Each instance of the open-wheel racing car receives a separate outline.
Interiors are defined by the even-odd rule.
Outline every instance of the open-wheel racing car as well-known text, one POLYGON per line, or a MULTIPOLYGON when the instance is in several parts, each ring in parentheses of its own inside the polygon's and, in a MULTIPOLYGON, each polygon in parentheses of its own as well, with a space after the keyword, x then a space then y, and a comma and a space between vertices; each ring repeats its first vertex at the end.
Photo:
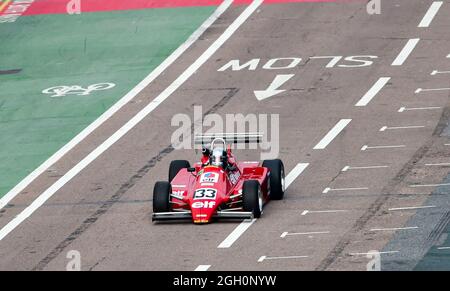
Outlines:
POLYGON ((185 160, 175 160, 171 162, 169 170, 169 180, 156 182, 153 194, 153 221, 184 219, 190 219, 197 224, 209 223, 213 218, 226 219, 248 219, 259 218, 263 211, 263 206, 270 200, 279 200, 283 198, 285 187, 285 175, 283 162, 278 159, 266 160, 261 163, 257 161, 250 161, 238 162, 232 152, 230 143, 245 143, 260 142, 262 135, 258 133, 253 134, 247 133, 240 134, 219 134, 196 136, 195 144, 202 144, 202 160, 191 167, 189 162, 185 160), (211 146, 203 146, 209 142, 211 146))

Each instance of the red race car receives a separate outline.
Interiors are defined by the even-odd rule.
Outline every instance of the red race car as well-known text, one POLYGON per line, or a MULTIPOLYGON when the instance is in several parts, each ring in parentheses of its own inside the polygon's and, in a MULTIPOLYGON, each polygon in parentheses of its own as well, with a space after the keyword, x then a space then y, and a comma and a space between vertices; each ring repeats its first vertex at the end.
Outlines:
POLYGON ((263 211, 264 204, 271 200, 279 200, 283 198, 285 187, 285 175, 283 162, 278 159, 266 160, 261 164, 257 161, 238 162, 231 150, 231 146, 226 142, 241 143, 261 142, 262 134, 218 134, 196 137, 195 142, 203 145, 210 142, 210 147, 202 147, 202 161, 196 164, 192 168, 187 160, 175 160, 171 162, 169 170, 169 181, 159 181, 154 185, 152 221, 182 219, 190 219, 197 224, 209 223, 213 218, 250 219, 259 218, 263 211))

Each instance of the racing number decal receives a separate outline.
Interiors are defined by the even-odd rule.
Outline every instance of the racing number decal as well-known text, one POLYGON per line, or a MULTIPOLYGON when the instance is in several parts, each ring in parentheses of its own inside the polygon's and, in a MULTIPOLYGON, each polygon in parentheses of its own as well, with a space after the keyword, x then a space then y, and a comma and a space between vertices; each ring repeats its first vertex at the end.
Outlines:
POLYGON ((194 200, 203 199, 215 199, 216 197, 217 191, 216 189, 208 188, 202 188, 204 189, 199 189, 194 192, 194 200))

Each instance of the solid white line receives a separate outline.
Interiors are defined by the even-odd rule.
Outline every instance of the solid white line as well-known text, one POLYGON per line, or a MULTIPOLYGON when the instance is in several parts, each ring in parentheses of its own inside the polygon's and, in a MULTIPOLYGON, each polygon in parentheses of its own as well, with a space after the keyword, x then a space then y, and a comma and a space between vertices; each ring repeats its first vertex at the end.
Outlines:
MULTIPOLYGON (((354 256, 364 255, 368 255, 373 254, 373 252, 370 252, 366 253, 349 253, 349 255, 354 256)), ((399 251, 386 251, 382 252, 378 252, 378 254, 386 254, 399 253, 399 251)))
POLYGON ((194 270, 197 271, 206 271, 212 266, 210 265, 200 265, 194 270))
POLYGON ((298 163, 292 171, 291 169, 291 171, 285 179, 285 188, 288 188, 297 177, 308 167, 309 163, 298 163))
POLYGON ((280 237, 283 238, 287 237, 285 236, 303 235, 307 235, 324 234, 328 234, 331 232, 329 231, 320 231, 316 232, 311 232, 295 233, 290 233, 286 232, 282 233, 280 237))
POLYGON ((352 191, 359 190, 366 190, 370 189, 366 187, 352 188, 337 188, 335 189, 328 187, 324 189, 322 193, 325 194, 331 191, 350 191, 354 190, 352 191))
POLYGON ((387 168, 390 166, 369 166, 357 167, 345 166, 341 171, 345 172, 349 170, 366 169, 376 169, 383 168, 387 168))
POLYGON ((410 108, 402 107, 397 111, 400 112, 416 110, 426 110, 441 109, 441 107, 426 107, 410 108))
POLYGON ((408 40, 408 41, 402 50, 397 57, 393 62, 391 65, 394 66, 401 66, 405 62, 416 46, 420 40, 419 38, 415 38, 417 39, 412 39, 408 40))
POLYGON ((182 44, 167 58, 144 79, 129 92, 106 111, 92 123, 71 140, 20 182, 4 196, 0 200, 0 210, 5 206, 39 176, 81 142, 89 135, 98 128, 129 102, 161 74, 183 54, 193 43, 197 41, 202 34, 222 15, 233 2, 233 0, 225 0, 205 22, 182 44))
MULTIPOLYGON (((244 221, 237 226, 228 236, 225 240, 221 242, 218 248, 230 248, 234 243, 256 220, 257 219, 254 219, 250 221, 244 221)), ((285 189, 286 189, 291 185, 295 178, 297 178, 304 170, 308 165, 307 163, 299 163, 288 175, 285 180, 286 184, 285 185, 285 189)))
POLYGON ((303 211, 301 215, 305 215, 309 213, 335 213, 344 212, 348 212, 348 210, 320 210, 314 211, 306 210, 304 211, 303 211))
POLYGON ((419 185, 410 185, 409 187, 415 188, 418 187, 431 187, 446 186, 450 186, 450 183, 445 183, 443 184, 435 184, 419 185))
POLYGON ((388 77, 381 77, 371 88, 371 89, 354 105, 358 107, 367 106, 369 103, 380 91, 389 81, 392 78, 388 77))
POLYGON ((419 206, 415 207, 405 207, 393 208, 387 209, 390 211, 408 210, 425 209, 430 208, 434 208, 437 206, 419 206))
POLYGON ((420 28, 424 28, 429 27, 432 21, 438 12, 441 7, 443 3, 442 1, 436 1, 434 2, 433 2, 424 16, 422 20, 418 26, 420 28))
POLYGON ((350 123, 352 119, 341 119, 325 136, 314 148, 315 149, 325 149, 341 131, 350 123))
POLYGON ((435 164, 424 164, 427 166, 450 166, 450 163, 437 163, 435 164))
POLYGON ((308 256, 289 256, 277 257, 273 257, 261 256, 258 260, 258 262, 263 262, 265 260, 269 260, 286 259, 295 259, 304 258, 308 258, 308 256))
POLYGON ((361 151, 366 151, 368 149, 379 149, 396 148, 403 148, 407 146, 403 145, 399 145, 385 146, 372 146, 364 145, 361 149, 361 151))
POLYGON ((378 228, 370 229, 370 231, 390 231, 405 230, 409 230, 418 229, 418 228, 416 225, 415 227, 411 227, 395 228, 378 228))
POLYGON ((407 129, 410 129, 425 128, 425 126, 407 126, 391 127, 384 126, 378 130, 382 132, 388 130, 407 129))
POLYGON ((74 177, 133 128, 165 100, 182 85, 219 49, 262 3, 262 0, 254 0, 242 13, 224 32, 215 42, 170 85, 150 103, 105 141, 62 177, 43 193, 30 205, 4 227, 0 232, 0 240, 1 240, 27 218, 57 192, 61 188, 74 177))

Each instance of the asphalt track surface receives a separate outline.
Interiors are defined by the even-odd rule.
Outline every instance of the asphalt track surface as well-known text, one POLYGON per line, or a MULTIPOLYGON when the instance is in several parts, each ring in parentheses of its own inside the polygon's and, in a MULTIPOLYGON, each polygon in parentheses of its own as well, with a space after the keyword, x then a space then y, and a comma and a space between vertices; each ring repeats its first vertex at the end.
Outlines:
MULTIPOLYGON (((447 123, 450 115, 448 90, 422 91, 417 89, 449 88, 448 73, 431 74, 434 70, 445 71, 450 70, 448 24, 450 17, 450 4, 445 2, 429 24, 422 20, 434 1, 382 0, 382 14, 367 15, 365 3, 290 3, 262 5, 249 14, 249 18, 178 88, 132 129, 65 184, 39 208, 8 232, 4 231, 17 215, 146 106, 197 60, 249 6, 231 6, 175 63, 124 107, 10 201, 0 214, 0 225, 4 236, 0 242, 0 270, 65 270, 68 260, 66 256, 71 249, 81 252, 82 270, 194 270, 201 265, 210 270, 365 270, 369 259, 364 254, 372 250, 383 251, 382 262, 389 269, 414 269, 415 263, 437 242, 446 227, 426 215, 413 226, 407 222, 423 210, 444 218, 448 213, 450 204, 428 205, 427 198, 441 186, 440 196, 448 199, 449 189, 444 180, 448 173, 449 143, 447 123), (262 217, 246 228, 229 247, 219 247, 240 223, 222 222, 199 226, 188 223, 151 223, 152 189, 155 181, 167 179, 169 161, 176 159, 198 160, 195 152, 171 149, 172 117, 179 112, 193 116, 193 105, 202 105, 205 113, 280 114, 280 154, 288 173, 299 163, 310 164, 290 184, 284 200, 268 203, 262 217), (288 91, 261 101, 256 100, 253 91, 266 89, 277 74, 296 74, 282 86, 288 91), (326 67, 330 59, 313 58, 319 56, 377 56, 369 67, 338 67, 349 63, 342 60, 330 69, 326 67), (261 68, 271 58, 302 57, 301 64, 292 69, 269 70, 261 68), (261 63, 256 70, 217 70, 234 58, 244 62, 260 57, 261 63), (341 119, 344 125, 328 143, 320 142, 341 119), (371 95, 366 93, 378 82, 385 84, 371 95), (413 242, 421 237, 432 240, 417 247, 413 242), (395 244, 395 236, 405 232, 407 237, 395 244), (413 43, 409 54, 404 46, 413 43)), ((256 151, 242 151, 237 153, 240 160, 260 158, 256 151)), ((449 254, 444 244, 441 248, 443 258, 449 254)))

